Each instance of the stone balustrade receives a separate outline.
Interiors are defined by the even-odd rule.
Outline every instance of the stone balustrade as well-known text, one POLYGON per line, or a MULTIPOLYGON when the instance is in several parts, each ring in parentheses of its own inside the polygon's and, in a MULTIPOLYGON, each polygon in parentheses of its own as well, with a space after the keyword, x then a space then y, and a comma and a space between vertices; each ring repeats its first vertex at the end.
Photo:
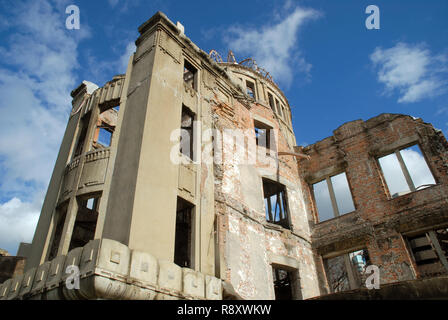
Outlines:
POLYGON ((58 256, 51 261, 47 261, 38 267, 29 270, 24 274, 8 280, 0 286, 0 300, 72 300, 95 299, 131 300, 221 300, 223 296, 223 282, 218 278, 204 274, 188 268, 182 268, 171 262, 159 260, 149 253, 132 250, 128 247, 116 241, 108 239, 98 239, 90 241, 85 247, 72 249, 66 256, 58 256), (79 288, 76 288, 76 279, 79 279, 79 288))

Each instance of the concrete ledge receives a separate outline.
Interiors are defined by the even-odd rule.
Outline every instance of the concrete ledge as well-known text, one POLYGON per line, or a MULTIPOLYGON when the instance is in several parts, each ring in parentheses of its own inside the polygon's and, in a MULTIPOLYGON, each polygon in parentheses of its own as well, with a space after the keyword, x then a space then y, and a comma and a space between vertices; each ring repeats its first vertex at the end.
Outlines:
MULTIPOLYGON (((28 271, 25 275, 21 275, 8 280, 0 286, 0 300, 79 300, 90 299, 135 300, 171 299, 196 300, 219 300, 226 295, 222 280, 187 268, 182 268, 169 261, 160 261, 148 253, 130 250, 127 246, 115 241, 107 239, 95 239, 82 248, 73 249, 65 256, 59 256, 54 259, 28 271), (74 278, 73 269, 79 270, 79 289, 70 289, 67 283, 69 277, 74 278)), ((70 280, 71 285, 76 283, 70 280)))
POLYGON ((379 290, 364 288, 326 295, 310 299, 311 300, 448 300, 448 276, 444 276, 427 279, 412 280, 381 285, 379 290))

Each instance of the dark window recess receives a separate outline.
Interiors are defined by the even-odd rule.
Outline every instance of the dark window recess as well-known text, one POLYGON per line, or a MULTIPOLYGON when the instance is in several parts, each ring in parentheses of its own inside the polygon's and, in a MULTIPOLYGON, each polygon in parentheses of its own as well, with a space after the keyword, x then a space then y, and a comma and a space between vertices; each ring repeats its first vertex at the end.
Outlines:
POLYGON ((55 226, 55 230, 53 234, 53 237, 49 251, 48 259, 49 261, 55 258, 57 255, 62 234, 65 222, 67 211, 67 205, 65 205, 57 209, 56 213, 55 226))
POLYGON ((417 267, 420 278, 432 277, 444 275, 448 274, 448 264, 447 260, 448 254, 448 229, 438 229, 440 230, 431 231, 410 237, 407 238, 409 244, 417 267))
POLYGON ((194 68, 192 64, 185 60, 184 65, 184 76, 183 74, 184 81, 187 85, 188 86, 194 89, 196 89, 195 85, 195 81, 197 70, 198 69, 194 68))
POLYGON ((183 107, 182 111, 181 124, 181 132, 180 151, 182 154, 188 157, 193 161, 193 129, 194 115, 187 107, 183 107))
POLYGON ((336 292, 340 292, 350 290, 350 285, 347 268, 346 267, 345 259, 344 255, 325 260, 325 264, 328 282, 331 292, 335 293, 336 292))
POLYGON ((263 186, 264 196, 266 215, 266 220, 271 223, 276 224, 288 229, 290 228, 287 205, 286 190, 285 186, 276 182, 267 179, 263 179, 263 186))
POLYGON ((448 228, 446 229, 442 229, 435 231, 436 236, 442 251, 445 257, 448 257, 448 228))
POLYGON ((269 104, 274 113, 276 113, 276 111, 274 99, 272 95, 273 94, 268 93, 268 96, 269 104))
POLYGON ((283 269, 273 267, 273 275, 275 295, 275 300, 292 300, 293 296, 292 281, 292 274, 289 272, 283 269))
POLYGON ((175 238, 175 252, 174 263, 182 267, 191 268, 192 264, 192 232, 193 214, 193 210, 194 206, 178 196, 177 203, 176 223, 175 238))
POLYGON ((250 81, 246 81, 246 92, 251 98, 256 99, 255 91, 255 87, 254 83, 250 81))
POLYGON ((74 227, 69 248, 71 250, 78 247, 82 247, 86 245, 89 241, 94 239, 98 216, 98 210, 100 197, 91 197, 93 198, 78 200, 78 210, 74 227))
POLYGON ((91 112, 88 113, 88 114, 84 116, 81 120, 80 128, 80 132, 78 136, 74 154, 74 157, 78 156, 82 153, 84 144, 86 137, 90 119, 91 112))

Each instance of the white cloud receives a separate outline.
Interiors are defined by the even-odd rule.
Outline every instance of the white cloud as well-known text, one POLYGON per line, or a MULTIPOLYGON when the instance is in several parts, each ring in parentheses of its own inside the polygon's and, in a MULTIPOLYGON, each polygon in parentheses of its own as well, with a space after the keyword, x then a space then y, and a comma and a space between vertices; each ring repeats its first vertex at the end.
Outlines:
POLYGON ((448 107, 442 107, 438 109, 436 113, 437 116, 444 115, 448 115, 448 107))
POLYGON ((108 0, 110 6, 113 8, 118 4, 119 0, 108 0))
POLYGON ((385 93, 389 94, 394 91, 398 91, 400 95, 398 103, 406 103, 416 102, 426 98, 430 98, 439 95, 444 92, 444 87, 447 81, 443 78, 443 74, 447 72, 446 57, 442 55, 435 56, 421 44, 412 46, 405 43, 399 43, 393 47, 388 49, 383 49, 378 46, 370 56, 370 60, 378 70, 377 75, 379 82, 385 85, 385 93))
POLYGON ((308 76, 311 69, 311 64, 307 63, 301 54, 298 44, 298 35, 305 23, 320 16, 318 11, 299 7, 291 8, 291 3, 287 1, 289 15, 283 15, 277 24, 250 28, 238 27, 234 27, 229 30, 231 35, 225 39, 230 48, 238 55, 244 54, 254 58, 259 66, 264 68, 273 75, 274 80, 278 81, 287 86, 291 83, 295 72, 300 71, 308 76))
MULTIPOLYGON (((339 213, 341 215, 354 211, 355 209, 351 192, 349 186, 346 174, 342 173, 331 177, 331 182, 334 192, 339 213)), ((323 180, 313 185, 314 195, 318 211, 319 219, 321 222, 335 217, 331 198, 328 184, 326 180, 323 180)))
POLYGON ((6 249, 10 254, 15 255, 20 242, 31 242, 40 211, 40 205, 37 203, 25 203, 17 198, 13 198, 4 204, 0 204, 0 240, 1 248, 6 249))
MULTIPOLYGON (((400 151, 404 162, 409 172, 414 185, 417 188, 427 185, 435 184, 435 181, 427 164, 418 146, 416 145, 400 151)), ((379 161, 391 195, 402 192, 409 192, 410 190, 397 158, 394 153, 379 159, 379 161)))
POLYGON ((427 185, 435 184, 435 181, 429 168, 421 152, 417 146, 412 147, 401 151, 403 159, 410 173, 413 182, 416 188, 427 185))
MULTIPOLYGON (((141 5, 142 1, 140 0, 108 0, 109 5, 113 8, 117 7, 118 4, 120 4, 119 8, 118 6, 119 11, 124 13, 129 11, 129 9, 137 7, 140 5, 141 5)), ((153 0, 152 3, 157 2, 156 0, 153 0)))
POLYGON ((8 13, 8 24, 11 28, 9 42, 0 45, 0 93, 1 97, 0 106, 0 247, 18 245, 18 241, 31 241, 40 210, 41 203, 52 171, 71 107, 70 91, 77 85, 75 71, 78 66, 77 48, 79 42, 89 34, 88 25, 82 24, 80 30, 70 31, 65 28, 65 2, 39 0, 25 3, 21 2, 16 4, 14 11, 8 13))
MULTIPOLYGON (((415 187, 419 190, 429 185, 435 184, 435 181, 423 155, 417 145, 415 145, 400 151, 415 187)), ((404 175, 395 153, 379 158, 381 169, 386 180, 389 191, 391 195, 398 193, 406 193, 410 191, 404 175)), ((340 214, 349 213, 355 209, 351 192, 345 174, 341 174, 331 177, 331 180, 340 214)), ((327 183, 323 180, 313 185, 314 198, 315 198, 320 221, 324 221, 329 219, 334 218, 332 203, 327 183)))
POLYGON ((331 177, 331 181, 334 189, 336 199, 339 212, 342 215, 351 212, 355 210, 351 192, 349 187, 347 178, 345 173, 342 173, 335 176, 331 177))
POLYGON ((125 51, 121 57, 119 59, 119 68, 120 72, 125 72, 127 68, 130 56, 136 51, 136 46, 134 41, 133 41, 127 44, 125 51))
POLYGON ((389 194, 393 195, 397 193, 409 191, 409 187, 403 174, 399 163, 394 153, 386 156, 379 159, 379 162, 389 190, 389 194))

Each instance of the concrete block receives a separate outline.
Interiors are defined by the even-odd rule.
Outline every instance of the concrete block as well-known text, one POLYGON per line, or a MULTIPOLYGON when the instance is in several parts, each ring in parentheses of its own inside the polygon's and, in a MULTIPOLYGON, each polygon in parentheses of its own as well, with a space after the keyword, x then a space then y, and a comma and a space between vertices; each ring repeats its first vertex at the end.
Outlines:
POLYGON ((21 275, 14 277, 9 290, 7 298, 9 300, 13 300, 18 299, 21 287, 23 281, 24 275, 21 275))
POLYGON ((63 273, 65 275, 65 271, 64 267, 66 258, 65 254, 61 256, 58 256, 54 259, 51 262, 48 277, 47 276, 45 287, 49 290, 58 287, 61 281, 63 273))
POLYGON ((96 300, 96 299, 119 300, 123 299, 126 291, 127 283, 117 280, 94 274, 86 278, 81 279, 80 284, 80 290, 76 291, 80 298, 83 299, 96 300))
POLYGON ((96 240, 89 241, 89 243, 83 247, 80 264, 80 273, 81 277, 85 277, 93 274, 95 271, 96 264, 99 250, 100 246, 100 239, 94 239, 96 240))
POLYGON ((97 268, 101 269, 100 273, 108 276, 121 279, 125 281, 129 272, 130 260, 131 252, 129 248, 125 245, 120 243, 120 242, 108 239, 102 239, 101 242, 100 252, 98 258, 97 268))
POLYGON ((31 291, 34 281, 35 276, 37 269, 38 268, 33 268, 29 270, 24 274, 23 280, 20 291, 20 296, 23 297, 29 294, 31 291))
POLYGON ((142 286, 149 286, 156 287, 157 285, 159 269, 157 259, 153 256, 151 254, 134 250, 132 251, 131 260, 129 279, 132 283, 138 284, 142 286))
POLYGON ((197 298, 205 298, 205 276, 201 273, 188 268, 183 268, 183 293, 188 296, 191 296, 197 298))
POLYGON ((205 277, 206 289, 205 291, 207 300, 222 300, 223 296, 222 291, 223 293, 222 283, 221 279, 207 275, 205 277))
POLYGON ((138 285, 127 284, 126 291, 124 294, 123 299, 130 300, 153 300, 157 297, 157 293, 154 289, 150 288, 145 288, 138 285))
POLYGON ((128 247, 116 241, 107 239, 96 239, 88 243, 84 248, 81 256, 80 269, 81 277, 80 286, 80 290, 71 293, 64 289, 64 293, 70 297, 75 294, 84 299, 122 299, 126 290, 126 279, 129 271, 130 259, 130 251, 128 247))
MULTIPOLYGON (((174 295, 179 294, 182 290, 182 285, 183 279, 182 268, 175 264, 171 262, 167 261, 159 261, 159 272, 158 285, 160 290, 166 292, 170 292, 174 294, 174 295)), ((159 300, 172 299, 177 299, 176 297, 165 294, 161 293, 163 294, 158 294, 156 298, 159 300)))
POLYGON ((63 270, 64 270, 62 276, 62 280, 66 280, 67 277, 70 276, 70 273, 66 273, 67 269, 67 267, 71 266, 75 266, 79 267, 81 260, 83 249, 84 248, 80 247, 72 250, 68 252, 65 262, 63 270))
POLYGON ((79 299, 78 290, 76 289, 70 289, 66 286, 66 282, 68 277, 73 275, 73 272, 66 273, 69 266, 74 266, 79 267, 81 262, 83 249, 85 249, 81 247, 72 250, 68 253, 65 262, 64 267, 64 271, 62 275, 62 282, 61 282, 63 298, 67 300, 75 300, 79 299))
POLYGON ((61 286, 51 289, 42 294, 43 296, 43 300, 64 300, 65 297, 64 296, 62 292, 62 288, 63 284, 61 284, 61 286))
POLYGON ((8 296, 9 291, 13 281, 12 279, 7 279, 0 287, 0 300, 6 300, 8 296))
POLYGON ((45 287, 46 280, 48 276, 51 264, 51 263, 52 262, 48 261, 38 267, 34 278, 33 286, 31 290, 31 294, 34 295, 41 293, 45 287))

